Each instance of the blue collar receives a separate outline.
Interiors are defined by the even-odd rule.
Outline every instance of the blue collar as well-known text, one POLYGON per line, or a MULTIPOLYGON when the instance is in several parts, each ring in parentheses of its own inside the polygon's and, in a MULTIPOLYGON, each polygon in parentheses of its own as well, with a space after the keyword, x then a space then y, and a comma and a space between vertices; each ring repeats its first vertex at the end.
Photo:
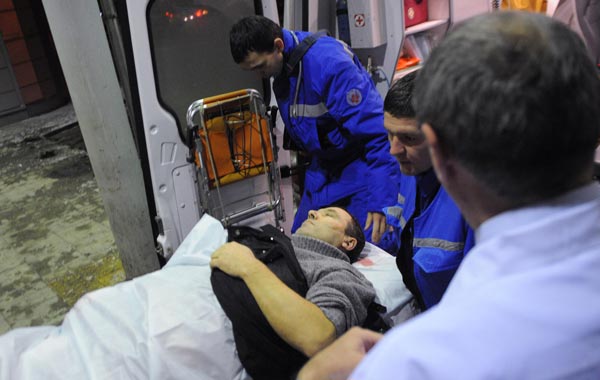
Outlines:
POLYGON ((292 34, 295 32, 286 29, 282 29, 284 46, 284 50, 283 52, 285 57, 287 57, 296 46, 297 44, 292 34))

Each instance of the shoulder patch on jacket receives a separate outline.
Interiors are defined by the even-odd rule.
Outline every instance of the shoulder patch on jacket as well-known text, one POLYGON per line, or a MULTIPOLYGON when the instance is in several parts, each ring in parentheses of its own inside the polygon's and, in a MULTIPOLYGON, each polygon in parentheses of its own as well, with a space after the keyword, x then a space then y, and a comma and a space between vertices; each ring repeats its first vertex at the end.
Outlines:
POLYGON ((360 91, 356 88, 349 90, 346 94, 346 100, 349 105, 354 106, 358 105, 361 103, 362 99, 362 95, 360 91))

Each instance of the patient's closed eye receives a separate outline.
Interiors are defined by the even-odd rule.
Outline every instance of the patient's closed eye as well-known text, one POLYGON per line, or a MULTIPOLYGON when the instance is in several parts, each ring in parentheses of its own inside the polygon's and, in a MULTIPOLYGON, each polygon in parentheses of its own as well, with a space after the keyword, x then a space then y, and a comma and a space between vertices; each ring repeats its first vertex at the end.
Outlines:
POLYGON ((328 210, 324 213, 325 215, 326 216, 334 218, 337 218, 337 213, 331 210, 328 210))

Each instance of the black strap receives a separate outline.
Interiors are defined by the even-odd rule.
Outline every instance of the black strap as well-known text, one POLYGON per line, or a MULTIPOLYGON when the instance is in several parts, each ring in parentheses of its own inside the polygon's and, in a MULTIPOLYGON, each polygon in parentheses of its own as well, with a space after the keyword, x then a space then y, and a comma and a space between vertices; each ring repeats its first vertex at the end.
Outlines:
POLYGON ((362 326, 363 327, 382 334, 386 332, 391 328, 391 324, 385 319, 386 307, 374 301, 372 301, 367 310, 367 316, 362 326))
POLYGON ((315 42, 321 37, 325 35, 329 35, 329 32, 326 30, 321 30, 317 32, 310 35, 305 38, 293 49, 288 58, 285 66, 287 76, 291 75, 294 71, 297 65, 301 60, 306 53, 315 42))
POLYGON ((424 302, 416 281, 415 277, 413 256, 414 252, 413 248, 414 228, 414 220, 418 213, 416 210, 415 210, 403 228, 400 237, 400 247, 396 257, 396 264, 402 275, 403 282, 413 295, 421 310, 425 310, 424 302))
MULTIPOLYGON (((263 314, 254 297, 243 280, 228 275, 215 267, 211 275, 211 282, 215 295, 231 322, 238 356, 242 364, 251 377, 256 380, 292 379, 308 358, 301 352, 292 347, 277 334, 263 314)), ((271 271, 292 290, 304 298, 308 287, 303 273, 295 255, 290 239, 277 228, 270 226, 263 226, 260 230, 246 226, 230 226, 228 230, 228 241, 236 241, 249 247, 258 259, 268 266, 271 271)))

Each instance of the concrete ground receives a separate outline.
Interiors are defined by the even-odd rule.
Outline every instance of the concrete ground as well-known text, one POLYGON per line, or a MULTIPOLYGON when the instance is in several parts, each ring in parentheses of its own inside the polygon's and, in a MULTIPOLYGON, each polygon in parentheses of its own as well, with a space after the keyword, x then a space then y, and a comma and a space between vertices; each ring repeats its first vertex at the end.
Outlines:
POLYGON ((0 334, 17 327, 53 324, 59 324, 66 313, 81 295, 91 290, 124 281, 125 276, 72 106, 69 104, 50 113, 0 127, 0 334))

